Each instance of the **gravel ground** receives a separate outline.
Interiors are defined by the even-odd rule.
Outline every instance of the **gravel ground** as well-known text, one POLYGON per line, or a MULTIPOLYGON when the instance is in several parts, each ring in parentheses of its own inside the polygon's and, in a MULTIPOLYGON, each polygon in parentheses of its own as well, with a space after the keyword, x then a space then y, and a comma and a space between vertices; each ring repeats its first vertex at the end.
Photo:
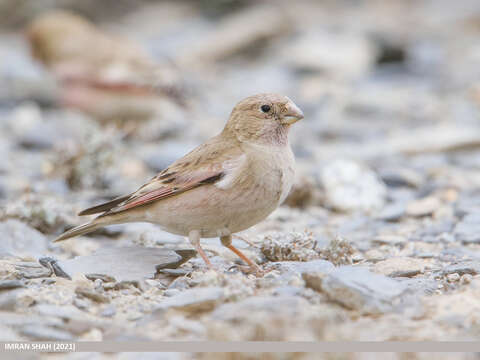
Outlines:
MULTIPOLYGON (((21 30, 40 10, 26 6, 14 9, 0 36, 0 79, 8 85, 0 90, 0 340, 306 340, 311 341, 480 340, 480 125, 478 114, 480 99, 480 2, 464 1, 461 5, 446 1, 389 2, 379 1, 300 1, 294 2, 217 1, 215 6, 185 1, 143 2, 110 15, 100 8, 96 16, 82 8, 81 13, 93 17, 101 31, 128 37, 150 53, 155 64, 175 74, 167 82, 176 89, 175 96, 160 94, 128 98, 128 112, 125 96, 114 89, 105 89, 102 97, 89 95, 86 106, 64 106, 61 97, 69 90, 56 85, 53 73, 31 58, 21 30), (202 241, 218 272, 208 271, 184 238, 164 233, 152 224, 119 225, 61 243, 50 243, 57 234, 81 222, 75 213, 90 205, 134 190, 166 165, 221 130, 233 105, 244 96, 265 91, 287 94, 304 110, 305 119, 292 128, 291 141, 297 160, 296 184, 286 202, 265 221, 240 234, 233 242, 268 272, 262 279, 239 271, 241 263, 215 239, 202 241)), ((254 359, 255 354, 164 354, 164 359, 254 359)), ((382 354, 382 359, 426 359, 428 354, 382 354)), ((264 359, 311 359, 308 354, 285 354, 282 358, 266 354, 264 359)), ((474 359, 475 355, 447 354, 435 358, 474 359)), ((151 354, 122 354, 120 358, 151 359, 151 354)), ((57 358, 82 359, 88 354, 57 355, 57 358)), ((328 359, 352 359, 353 355, 324 355, 328 359)))

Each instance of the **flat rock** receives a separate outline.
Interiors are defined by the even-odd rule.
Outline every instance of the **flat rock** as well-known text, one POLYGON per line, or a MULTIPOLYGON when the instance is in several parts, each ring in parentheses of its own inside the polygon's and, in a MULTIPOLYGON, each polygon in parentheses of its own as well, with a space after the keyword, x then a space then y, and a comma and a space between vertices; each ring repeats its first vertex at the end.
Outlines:
POLYGON ((100 249, 92 255, 86 256, 81 256, 68 260, 56 261, 53 267, 57 275, 72 278, 74 274, 79 273, 86 275, 103 275, 114 279, 118 282, 137 282, 147 278, 153 278, 159 269, 166 268, 175 268, 187 261, 196 254, 194 250, 173 250, 157 248, 149 248, 137 246, 130 247, 108 248, 100 249))
POLYGON ((43 266, 39 263, 33 262, 18 262, 14 264, 18 276, 21 276, 22 278, 29 279, 42 278, 51 276, 52 270, 49 268, 43 266))
POLYGON ((432 278, 419 277, 415 278, 398 278, 398 280, 407 286, 409 290, 413 293, 422 293, 428 295, 432 295, 438 288, 438 282, 432 278))
POLYGON ((2 236, 2 241, 0 241, 0 257, 13 256, 39 256, 45 253, 47 249, 47 238, 42 233, 15 219, 9 219, 3 222, 0 222, 0 233, 2 236))
POLYGON ((202 288, 197 288, 186 290, 178 294, 168 298, 160 303, 157 310, 175 309, 190 312, 200 312, 213 310, 217 304, 221 302, 225 295, 224 293, 224 289, 220 287, 200 287, 202 288))
POLYGON ((424 272, 425 266, 425 262, 422 260, 413 258, 405 257, 396 257, 377 262, 374 267, 374 272, 376 273, 385 275, 391 277, 411 277, 419 274, 424 272))
POLYGON ((23 282, 18 280, 0 280, 0 291, 5 290, 13 289, 23 287, 25 286, 23 282))
POLYGON ((364 314, 377 314, 386 313, 398 310, 402 304, 403 296, 406 295, 408 287, 404 284, 382 275, 373 273, 364 268, 349 266, 344 266, 338 268, 326 276, 322 283, 322 291, 326 293, 330 299, 341 304, 347 308, 359 311, 364 314))

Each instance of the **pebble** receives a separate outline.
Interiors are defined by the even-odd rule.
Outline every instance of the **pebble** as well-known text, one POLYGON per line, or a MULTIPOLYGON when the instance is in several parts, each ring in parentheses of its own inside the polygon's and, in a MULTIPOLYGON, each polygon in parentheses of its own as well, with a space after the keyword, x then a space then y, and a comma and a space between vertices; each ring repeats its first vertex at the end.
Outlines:
POLYGON ((220 287, 203 287, 186 290, 176 295, 172 296, 160 302, 157 309, 162 311, 168 309, 175 309, 193 313, 209 311, 213 310, 225 297, 224 289, 220 287))
POLYGON ((451 283, 456 282, 458 282, 460 279, 460 275, 457 273, 452 273, 447 275, 447 281, 451 283))
POLYGON ((116 314, 116 310, 115 306, 111 305, 110 305, 106 307, 101 311, 100 316, 107 317, 112 317, 116 314))
POLYGON ((108 303, 110 302, 110 298, 104 295, 99 293, 96 291, 91 289, 79 287, 75 289, 75 293, 80 296, 87 298, 99 303, 108 303))
POLYGON ((73 301, 73 305, 74 305, 78 308, 83 310, 88 309, 89 305, 89 302, 83 299, 77 298, 76 297, 73 301))
POLYGON ((391 204, 387 204, 376 216, 376 218, 380 220, 393 222, 398 221, 405 215, 406 208, 405 204, 398 202, 396 202, 391 204))
POLYGON ((405 257, 394 257, 377 262, 374 267, 374 272, 385 275, 391 277, 412 277, 419 274, 423 273, 425 269, 425 262, 422 260, 413 258, 405 257))
POLYGON ((419 188, 424 181, 424 177, 416 171, 410 169, 404 168, 389 168, 380 170, 380 177, 385 183, 388 187, 406 187, 419 188))
POLYGON ((431 215, 439 208, 441 204, 438 198, 432 197, 426 197, 421 199, 415 200, 409 203, 406 208, 406 214, 410 216, 418 217, 431 215))
POLYGON ((171 297, 180 294, 181 291, 180 290, 175 288, 170 288, 172 289, 166 289, 163 294, 164 296, 169 297, 171 297))
POLYGON ((233 303, 224 304, 215 309, 211 318, 224 321, 236 321, 245 318, 245 314, 251 314, 247 317, 252 317, 253 314, 264 313, 272 315, 278 314, 280 312, 285 316, 294 316, 301 311, 302 306, 307 307, 308 305, 306 300, 297 296, 255 296, 233 303))

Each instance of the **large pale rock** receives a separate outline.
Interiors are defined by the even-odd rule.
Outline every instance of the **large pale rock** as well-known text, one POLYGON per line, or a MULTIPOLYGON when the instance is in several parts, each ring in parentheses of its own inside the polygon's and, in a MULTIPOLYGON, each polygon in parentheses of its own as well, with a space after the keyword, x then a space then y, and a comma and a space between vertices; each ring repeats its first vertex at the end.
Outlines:
POLYGON ((358 311, 364 314, 379 314, 400 311, 405 303, 409 302, 410 298, 406 296, 409 292, 406 284, 394 280, 385 276, 373 273, 364 268, 349 266, 344 266, 337 269, 326 276, 321 285, 322 291, 326 293, 330 299, 341 304, 347 308, 358 311))
POLYGON ((371 212, 380 210, 385 205, 386 190, 386 186, 374 172, 368 168, 356 162, 349 160, 336 160, 326 165, 320 172, 320 182, 324 189, 326 205, 342 212, 350 212, 354 211, 371 212))

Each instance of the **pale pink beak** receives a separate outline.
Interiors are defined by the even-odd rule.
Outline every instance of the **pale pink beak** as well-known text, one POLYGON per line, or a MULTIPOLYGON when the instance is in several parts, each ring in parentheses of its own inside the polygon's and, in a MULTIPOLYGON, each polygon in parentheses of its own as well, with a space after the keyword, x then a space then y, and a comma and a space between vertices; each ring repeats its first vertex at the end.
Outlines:
POLYGON ((286 106, 287 106, 287 111, 283 116, 281 120, 281 123, 285 125, 290 125, 304 118, 304 114, 303 113, 297 105, 290 101, 286 106))

